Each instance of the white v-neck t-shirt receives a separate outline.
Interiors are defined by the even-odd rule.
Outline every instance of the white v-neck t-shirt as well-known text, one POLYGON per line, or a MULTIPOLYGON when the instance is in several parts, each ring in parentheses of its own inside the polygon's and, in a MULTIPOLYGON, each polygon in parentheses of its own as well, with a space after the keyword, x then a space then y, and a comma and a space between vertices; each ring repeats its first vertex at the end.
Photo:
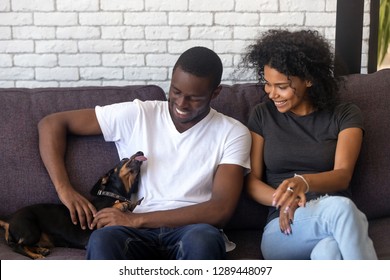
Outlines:
POLYGON ((145 101, 135 100, 131 102, 126 102, 95 108, 97 118, 106 141, 115 142, 120 159, 130 156, 138 151, 143 151, 148 160, 143 162, 137 198, 145 197, 143 201, 134 211, 139 213, 162 210, 168 210, 200 203, 210 199, 213 182, 213 177, 219 164, 236 164, 250 170, 250 160, 249 156, 251 141, 249 130, 240 122, 211 109, 208 115, 193 127, 182 133, 177 131, 170 116, 167 101, 145 101))

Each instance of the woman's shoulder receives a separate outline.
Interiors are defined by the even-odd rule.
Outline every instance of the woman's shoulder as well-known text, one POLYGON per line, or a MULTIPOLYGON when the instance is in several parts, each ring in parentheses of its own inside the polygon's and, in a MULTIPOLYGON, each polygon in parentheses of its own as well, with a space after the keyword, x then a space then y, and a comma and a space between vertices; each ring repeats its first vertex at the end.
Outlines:
POLYGON ((357 113, 361 114, 361 110, 358 105, 354 104, 356 103, 348 102, 341 102, 343 103, 339 103, 335 108, 335 113, 338 114, 353 113, 357 113))
POLYGON ((344 102, 346 103, 341 103, 337 105, 335 110, 334 117, 335 121, 339 124, 339 126, 343 128, 350 127, 358 127, 363 128, 363 115, 361 110, 356 104, 349 102, 344 102))

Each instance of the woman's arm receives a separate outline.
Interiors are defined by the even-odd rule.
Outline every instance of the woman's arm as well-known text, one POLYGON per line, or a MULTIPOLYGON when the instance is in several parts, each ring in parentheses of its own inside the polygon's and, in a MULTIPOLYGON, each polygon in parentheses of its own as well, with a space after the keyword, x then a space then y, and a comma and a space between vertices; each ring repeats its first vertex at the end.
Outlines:
POLYGON ((252 143, 250 156, 251 160, 251 172, 248 176, 247 185, 247 190, 251 197, 256 201, 262 204, 268 206, 272 206, 273 196, 275 189, 268 185, 262 181, 264 169, 264 159, 263 154, 264 142, 264 138, 257 133, 251 132, 252 139, 252 143))
POLYGON ((285 180, 280 184, 275 193, 275 205, 285 211, 297 200, 299 200, 299 205, 304 206, 306 202, 305 194, 308 188, 307 183, 311 192, 324 193, 324 194, 346 190, 348 187, 360 152, 363 136, 363 131, 359 128, 348 128, 343 130, 339 133, 336 148, 334 166, 333 170, 312 174, 300 174, 304 179, 297 177, 293 177, 285 180), (294 191, 292 192, 286 190, 289 186, 294 191))

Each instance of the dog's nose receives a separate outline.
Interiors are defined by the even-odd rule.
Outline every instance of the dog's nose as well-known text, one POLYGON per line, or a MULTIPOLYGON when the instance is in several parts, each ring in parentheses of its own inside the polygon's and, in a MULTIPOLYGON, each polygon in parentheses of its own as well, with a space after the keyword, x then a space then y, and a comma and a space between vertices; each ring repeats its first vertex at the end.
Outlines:
POLYGON ((135 158, 134 159, 138 161, 145 161, 148 159, 143 155, 145 154, 141 151, 138 151, 136 154, 135 158))

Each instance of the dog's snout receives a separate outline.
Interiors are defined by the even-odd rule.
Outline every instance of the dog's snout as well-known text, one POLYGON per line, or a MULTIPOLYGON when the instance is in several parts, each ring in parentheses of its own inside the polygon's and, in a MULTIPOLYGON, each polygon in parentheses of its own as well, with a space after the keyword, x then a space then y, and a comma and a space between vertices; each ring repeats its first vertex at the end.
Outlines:
POLYGON ((135 155, 134 159, 141 162, 144 161, 148 160, 147 159, 144 155, 145 154, 141 151, 138 151, 135 155))

